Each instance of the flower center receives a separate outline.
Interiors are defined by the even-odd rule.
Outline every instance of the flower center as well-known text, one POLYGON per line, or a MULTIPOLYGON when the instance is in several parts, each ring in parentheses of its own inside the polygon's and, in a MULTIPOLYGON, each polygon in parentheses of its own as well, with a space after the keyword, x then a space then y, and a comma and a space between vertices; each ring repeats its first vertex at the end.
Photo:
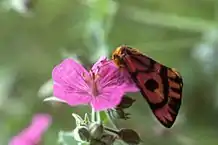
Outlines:
POLYGON ((83 75, 84 78, 86 82, 89 86, 90 90, 90 94, 95 97, 96 96, 99 94, 98 87, 97 86, 98 74, 95 74, 91 69, 89 76, 88 76, 84 74, 83 75))

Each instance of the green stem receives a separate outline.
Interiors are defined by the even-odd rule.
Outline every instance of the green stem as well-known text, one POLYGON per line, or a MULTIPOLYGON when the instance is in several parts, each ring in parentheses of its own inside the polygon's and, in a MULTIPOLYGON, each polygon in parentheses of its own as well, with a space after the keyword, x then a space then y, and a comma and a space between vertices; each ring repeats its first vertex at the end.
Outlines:
POLYGON ((111 128, 105 127, 105 131, 106 130, 117 135, 119 134, 119 132, 111 128))
POLYGON ((91 122, 95 122, 95 111, 93 107, 92 109, 91 118, 91 122))
MULTIPOLYGON (((109 114, 109 112, 107 111, 105 111, 106 114, 108 119, 113 127, 114 128, 118 130, 119 130, 115 121, 113 121, 113 120, 109 114)), ((118 131, 114 130, 110 128, 106 127, 105 129, 108 131, 109 131, 117 135, 118 135, 118 131)), ((122 141, 120 141, 118 140, 121 145, 127 145, 122 141)))
POLYGON ((113 128, 118 129, 116 122, 115 123, 109 114, 108 111, 105 111, 106 114, 109 121, 113 127, 113 128))
POLYGON ((100 112, 98 111, 96 112, 97 120, 96 119, 97 123, 101 123, 101 119, 100 112))

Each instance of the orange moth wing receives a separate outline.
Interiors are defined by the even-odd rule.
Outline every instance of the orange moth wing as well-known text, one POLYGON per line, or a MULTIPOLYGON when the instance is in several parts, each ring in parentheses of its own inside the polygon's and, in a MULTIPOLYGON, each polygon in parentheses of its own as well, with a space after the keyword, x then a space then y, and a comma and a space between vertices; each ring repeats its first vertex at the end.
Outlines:
POLYGON ((182 93, 183 85, 183 81, 181 76, 176 70, 163 65, 149 57, 141 53, 137 50, 133 48, 126 46, 120 46, 113 52, 112 59, 118 66, 127 70, 131 76, 131 77, 138 87, 140 91, 143 96, 147 101, 154 114, 161 124, 168 128, 172 127, 175 121, 181 105, 182 93))

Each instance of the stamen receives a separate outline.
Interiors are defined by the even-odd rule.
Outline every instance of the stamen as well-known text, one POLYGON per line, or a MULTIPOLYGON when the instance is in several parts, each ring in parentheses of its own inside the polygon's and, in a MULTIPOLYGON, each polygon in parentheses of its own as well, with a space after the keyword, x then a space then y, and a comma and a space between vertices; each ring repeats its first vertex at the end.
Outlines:
POLYGON ((83 78, 86 83, 89 84, 90 80, 90 77, 85 74, 85 72, 83 72, 82 75, 83 78))
POLYGON ((84 79, 89 86, 90 88, 90 94, 93 96, 97 96, 99 92, 98 91, 97 82, 95 81, 99 78, 98 75, 93 72, 93 70, 90 70, 89 75, 88 76, 83 73, 82 75, 84 78, 84 79))

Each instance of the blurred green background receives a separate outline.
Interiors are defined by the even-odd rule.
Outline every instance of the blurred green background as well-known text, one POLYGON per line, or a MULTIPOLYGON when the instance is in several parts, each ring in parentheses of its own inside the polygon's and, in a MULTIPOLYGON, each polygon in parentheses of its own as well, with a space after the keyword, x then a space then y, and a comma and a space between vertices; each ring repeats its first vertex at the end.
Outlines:
POLYGON ((181 73, 184 78, 184 85, 183 102, 180 113, 174 126, 172 129, 164 129, 157 121, 151 113, 147 104, 139 94, 130 94, 137 100, 131 109, 127 110, 132 114, 130 120, 126 121, 119 121, 119 126, 135 129, 140 135, 145 145, 218 145, 218 82, 218 62, 216 58, 218 54, 218 1, 214 0, 0 0, 0 126, 1 130, 0 135, 0 145, 6 145, 9 139, 27 126, 31 119, 32 115, 38 112, 45 112, 50 113, 53 117, 53 124, 46 134, 43 141, 45 145, 52 145, 56 144, 59 130, 70 130, 74 128, 74 120, 71 115, 72 111, 83 115, 88 109, 84 107, 76 107, 72 108, 66 105, 43 102, 43 99, 51 95, 51 84, 48 82, 51 78, 51 74, 53 67, 66 57, 71 57, 76 58, 87 67, 93 63, 102 55, 106 55, 110 56, 113 50, 118 46, 122 44, 126 44, 137 48, 151 57, 168 66, 176 68, 181 73))

